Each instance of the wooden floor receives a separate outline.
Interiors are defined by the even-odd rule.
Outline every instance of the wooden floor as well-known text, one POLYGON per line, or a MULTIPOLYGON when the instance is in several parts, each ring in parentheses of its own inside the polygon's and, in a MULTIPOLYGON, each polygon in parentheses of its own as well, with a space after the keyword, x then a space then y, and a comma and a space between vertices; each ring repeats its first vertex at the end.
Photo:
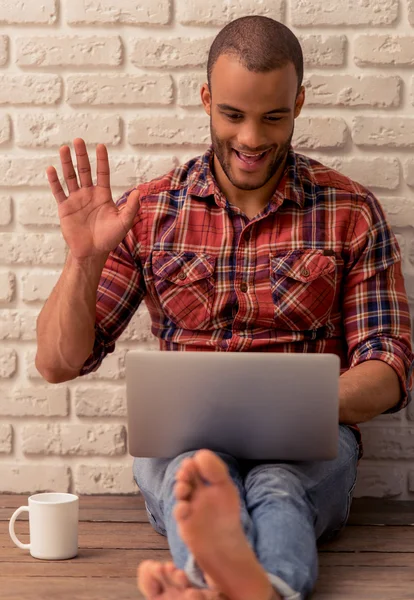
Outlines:
MULTIPOLYGON (((33 559, 28 552, 18 549, 9 538, 8 521, 14 509, 27 503, 27 496, 0 495, 0 600, 126 600, 142 598, 136 587, 136 567, 139 562, 147 558, 167 560, 170 556, 165 538, 157 534, 148 523, 141 497, 85 496, 80 498, 79 556, 73 560, 52 562, 33 559)), ((312 600, 414 600, 414 502, 397 503, 368 500, 354 500, 348 526, 337 540, 320 547, 320 577, 312 600)), ((21 522, 17 522, 16 532, 23 543, 28 543, 28 522, 22 515, 21 522)))

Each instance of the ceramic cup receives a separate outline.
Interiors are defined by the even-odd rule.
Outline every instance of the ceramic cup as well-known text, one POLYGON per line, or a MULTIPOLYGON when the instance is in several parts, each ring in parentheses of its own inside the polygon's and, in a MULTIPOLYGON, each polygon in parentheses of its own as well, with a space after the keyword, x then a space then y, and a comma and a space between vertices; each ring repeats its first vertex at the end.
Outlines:
POLYGON ((62 560, 75 557, 78 552, 78 534, 79 500, 78 496, 67 493, 41 493, 30 496, 28 500, 28 506, 21 506, 15 511, 10 520, 9 527, 9 533, 14 543, 21 549, 28 549, 32 557, 47 560, 62 560), (21 512, 29 512, 29 521, 30 543, 24 544, 19 541, 14 530, 14 523, 21 512))

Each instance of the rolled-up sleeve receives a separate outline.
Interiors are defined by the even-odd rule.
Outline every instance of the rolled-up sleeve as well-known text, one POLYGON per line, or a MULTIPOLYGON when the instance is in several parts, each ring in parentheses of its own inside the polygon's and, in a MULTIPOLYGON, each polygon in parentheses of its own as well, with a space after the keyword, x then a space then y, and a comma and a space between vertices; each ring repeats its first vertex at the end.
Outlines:
POLYGON ((398 243, 387 221, 380 204, 373 195, 368 194, 360 206, 349 242, 348 261, 345 272, 343 306, 343 321, 348 350, 348 363, 350 369, 367 360, 380 360, 388 364, 395 370, 400 382, 401 394, 399 403, 385 412, 395 412, 405 407, 411 399, 409 391, 412 387, 412 379, 414 359, 411 342, 411 326, 409 309, 401 266, 401 255, 398 243))
MULTIPOLYGON (((142 215, 138 214, 133 226, 125 238, 109 255, 104 267, 97 290, 96 303, 95 336, 94 346, 90 355, 86 360, 79 374, 84 375, 97 370, 107 354, 113 352, 115 348, 115 342, 127 326, 143 299, 146 291, 141 262, 139 258, 139 249, 142 230, 142 215)), ((129 192, 126 192, 116 204, 120 207, 126 202, 129 192)))

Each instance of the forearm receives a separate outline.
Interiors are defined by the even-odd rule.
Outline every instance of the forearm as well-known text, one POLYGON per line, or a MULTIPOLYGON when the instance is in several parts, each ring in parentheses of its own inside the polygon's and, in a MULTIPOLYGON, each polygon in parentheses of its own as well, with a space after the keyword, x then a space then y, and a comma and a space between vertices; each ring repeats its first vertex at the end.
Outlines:
POLYGON ((396 405, 400 399, 401 391, 398 377, 394 369, 383 361, 377 360, 367 360, 344 373, 339 379, 339 423, 354 424, 368 421, 396 405))
POLYGON ((36 367, 42 376, 51 383, 55 383, 75 378, 92 350, 95 336, 96 294, 101 274, 107 256, 77 262, 69 253, 64 269, 56 285, 38 317, 37 324, 37 352, 35 361, 36 367))

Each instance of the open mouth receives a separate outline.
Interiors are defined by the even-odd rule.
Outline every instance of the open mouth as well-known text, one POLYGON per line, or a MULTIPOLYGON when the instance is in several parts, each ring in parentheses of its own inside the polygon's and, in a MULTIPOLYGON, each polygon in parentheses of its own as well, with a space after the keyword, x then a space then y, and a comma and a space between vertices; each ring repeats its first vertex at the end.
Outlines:
POLYGON ((233 149, 238 159, 246 165, 252 166, 255 165, 259 165, 267 156, 271 149, 269 149, 261 153, 253 153, 255 154, 248 153, 244 153, 233 149))

